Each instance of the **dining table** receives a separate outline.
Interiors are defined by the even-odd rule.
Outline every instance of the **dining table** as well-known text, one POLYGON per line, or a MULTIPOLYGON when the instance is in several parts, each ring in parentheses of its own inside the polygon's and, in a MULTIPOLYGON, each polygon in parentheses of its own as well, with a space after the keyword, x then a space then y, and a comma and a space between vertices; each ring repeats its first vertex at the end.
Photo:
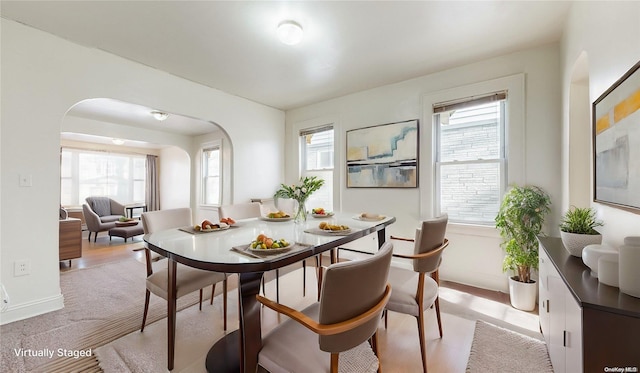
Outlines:
POLYGON ((168 298, 172 300, 167 302, 168 348, 168 370, 174 369, 174 348, 176 324, 176 277, 177 263, 200 269, 238 275, 238 299, 239 328, 225 335, 212 346, 206 357, 206 368, 208 372, 256 372, 259 352, 262 347, 261 320, 260 305, 255 296, 259 293, 263 274, 323 253, 372 234, 377 234, 378 249, 385 241, 387 226, 395 222, 395 217, 357 214, 344 212, 337 212, 328 216, 309 216, 305 222, 295 222, 289 217, 277 219, 265 217, 239 220, 235 224, 203 232, 190 227, 182 227, 145 234, 143 239, 148 249, 168 258, 168 298), (275 250, 251 248, 250 244, 261 234, 277 240, 283 239, 290 245, 275 250), (320 223, 343 228, 331 230, 320 228, 320 223))

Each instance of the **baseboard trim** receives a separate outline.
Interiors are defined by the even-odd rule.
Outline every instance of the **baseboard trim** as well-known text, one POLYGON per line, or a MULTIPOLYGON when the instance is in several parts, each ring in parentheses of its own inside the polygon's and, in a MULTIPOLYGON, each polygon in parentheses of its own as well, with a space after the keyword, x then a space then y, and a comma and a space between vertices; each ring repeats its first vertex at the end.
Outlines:
POLYGON ((13 322, 30 318, 39 315, 61 309, 64 307, 64 298, 62 294, 60 294, 30 302, 14 305, 10 305, 4 312, 0 313, 0 325, 4 325, 13 322))

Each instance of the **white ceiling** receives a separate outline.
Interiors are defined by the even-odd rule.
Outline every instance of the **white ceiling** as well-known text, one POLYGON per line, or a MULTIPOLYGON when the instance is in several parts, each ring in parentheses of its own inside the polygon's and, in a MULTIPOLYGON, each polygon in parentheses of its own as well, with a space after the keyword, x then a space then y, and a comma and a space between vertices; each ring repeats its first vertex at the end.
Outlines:
POLYGON ((247 99, 285 110, 439 71, 483 59, 558 41, 571 2, 553 1, 358 1, 63 1, 3 1, 1 5, 2 17, 18 21, 77 43, 102 50, 247 99), (275 36, 277 23, 287 19, 294 19, 306 29, 303 41, 295 46, 282 45, 275 36))

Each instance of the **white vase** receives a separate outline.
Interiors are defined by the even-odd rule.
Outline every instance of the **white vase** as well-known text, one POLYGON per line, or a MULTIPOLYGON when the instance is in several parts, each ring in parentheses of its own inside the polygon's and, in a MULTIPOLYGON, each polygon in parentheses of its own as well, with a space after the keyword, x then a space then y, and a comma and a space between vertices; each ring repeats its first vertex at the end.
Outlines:
POLYGON ((619 249, 619 285, 620 291, 634 297, 640 298, 640 237, 628 237, 624 239, 625 245, 622 245, 619 249))
POLYGON ((591 275, 594 277, 598 277, 598 260, 602 255, 614 253, 617 254, 617 251, 610 247, 605 245, 596 244, 592 244, 584 247, 582 251, 582 260, 584 264, 588 266, 591 270, 591 275))
POLYGON ((588 245, 595 244, 601 244, 602 240, 602 235, 599 234, 595 235, 579 234, 560 231, 562 242, 565 248, 570 254, 574 256, 581 257, 583 248, 588 245))
POLYGON ((529 283, 525 283, 514 280, 514 277, 509 277, 509 284, 510 300, 513 307, 520 310, 527 311, 533 311, 535 308, 537 296, 537 283, 533 281, 529 283))
POLYGON ((615 287, 619 287, 619 255, 617 252, 613 252, 600 256, 598 260, 598 279, 600 283, 611 286, 615 287))

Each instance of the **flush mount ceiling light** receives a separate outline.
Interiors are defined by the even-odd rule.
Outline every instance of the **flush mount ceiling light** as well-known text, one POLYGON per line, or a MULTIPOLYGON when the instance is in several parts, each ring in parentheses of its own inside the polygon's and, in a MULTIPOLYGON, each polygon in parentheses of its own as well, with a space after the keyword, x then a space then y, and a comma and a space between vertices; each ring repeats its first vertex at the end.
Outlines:
POLYGON ((158 111, 151 111, 151 115, 157 120, 159 121, 163 121, 168 118, 169 115, 166 113, 158 111))
POLYGON ((281 42, 288 45, 293 45, 297 44, 302 40, 303 34, 303 30, 300 24, 291 20, 287 20, 282 22, 278 25, 277 32, 278 37, 281 42))
POLYGON ((113 138, 112 141, 113 144, 118 145, 122 145, 126 142, 123 139, 113 138))

